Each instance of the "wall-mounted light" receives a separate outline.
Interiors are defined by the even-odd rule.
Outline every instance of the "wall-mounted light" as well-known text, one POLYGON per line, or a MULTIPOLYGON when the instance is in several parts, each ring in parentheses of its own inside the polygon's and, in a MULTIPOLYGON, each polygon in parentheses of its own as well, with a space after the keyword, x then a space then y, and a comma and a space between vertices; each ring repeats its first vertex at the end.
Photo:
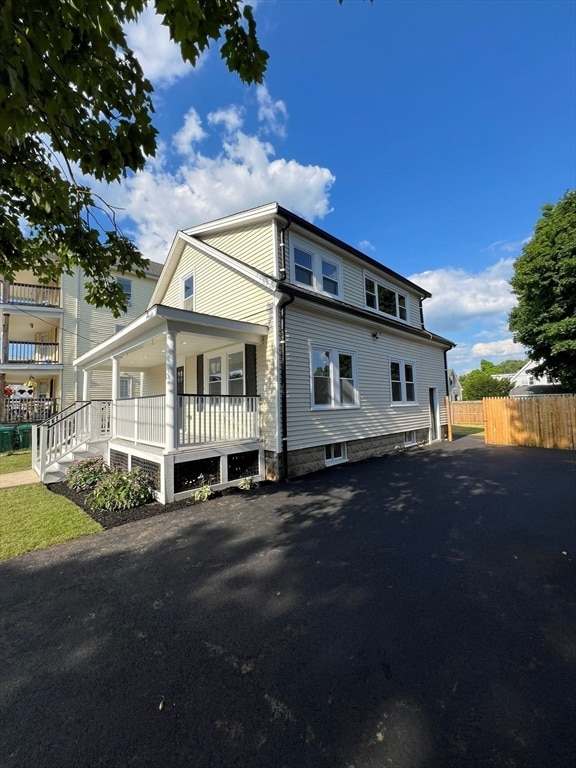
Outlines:
POLYGON ((372 337, 374 340, 378 340, 380 338, 381 334, 378 332, 372 332, 372 337))

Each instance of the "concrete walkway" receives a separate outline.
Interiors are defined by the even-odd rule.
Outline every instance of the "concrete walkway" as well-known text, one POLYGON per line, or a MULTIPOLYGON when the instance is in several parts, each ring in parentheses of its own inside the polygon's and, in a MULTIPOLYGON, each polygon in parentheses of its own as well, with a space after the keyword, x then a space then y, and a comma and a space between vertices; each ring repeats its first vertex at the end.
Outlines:
POLYGON ((0 474, 0 490, 12 487, 31 484, 40 482, 38 474, 32 469, 4 474, 0 474))
POLYGON ((576 763, 576 613, 575 588, 576 467, 574 454, 562 451, 485 446, 481 440, 465 438, 402 455, 335 467, 312 476, 252 493, 232 495, 25 555, 0 564, 0 763, 3 768, 334 768, 572 768, 576 763))

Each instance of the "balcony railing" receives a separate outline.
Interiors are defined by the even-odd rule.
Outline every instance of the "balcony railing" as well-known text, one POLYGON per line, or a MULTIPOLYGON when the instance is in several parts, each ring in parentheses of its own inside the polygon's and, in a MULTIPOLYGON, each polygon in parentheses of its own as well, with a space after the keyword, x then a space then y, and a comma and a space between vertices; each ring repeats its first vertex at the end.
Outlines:
MULTIPOLYGON (((177 395, 178 447, 189 447, 221 442, 230 442, 259 439, 259 397, 231 396, 177 395)), ((131 442, 159 446, 165 446, 165 397, 161 395, 152 397, 124 399, 116 402, 114 436, 131 442)))
POLYGON ((0 290, 0 304, 24 305, 33 306, 60 307, 60 296, 61 290, 59 287, 20 283, 2 283, 0 290))
POLYGON ((53 364, 59 362, 59 344, 55 342, 10 341, 8 345, 8 360, 3 362, 9 363, 32 364, 53 364))
POLYGON ((26 399, 15 397, 4 397, 3 421, 7 423, 18 423, 41 422, 52 417, 58 410, 58 402, 56 398, 36 398, 30 397, 26 399))

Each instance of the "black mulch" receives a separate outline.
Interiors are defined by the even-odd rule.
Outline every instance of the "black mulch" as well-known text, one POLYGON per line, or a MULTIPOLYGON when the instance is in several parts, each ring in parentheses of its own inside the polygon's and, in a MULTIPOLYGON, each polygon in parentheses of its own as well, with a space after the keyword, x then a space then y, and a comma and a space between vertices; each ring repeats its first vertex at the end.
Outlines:
MULTIPOLYGON (((191 498, 173 502, 168 504, 162 504, 158 502, 153 502, 125 510, 109 511, 100 510, 95 512, 86 505, 86 493, 76 492, 69 488, 68 483, 63 481, 46 485, 49 490, 67 498, 81 508, 94 520, 106 530, 132 522, 142 520, 189 507, 202 502, 198 502, 191 498)), ((211 498, 215 498, 233 493, 242 492, 235 488, 231 488, 220 492, 215 492, 211 498)))

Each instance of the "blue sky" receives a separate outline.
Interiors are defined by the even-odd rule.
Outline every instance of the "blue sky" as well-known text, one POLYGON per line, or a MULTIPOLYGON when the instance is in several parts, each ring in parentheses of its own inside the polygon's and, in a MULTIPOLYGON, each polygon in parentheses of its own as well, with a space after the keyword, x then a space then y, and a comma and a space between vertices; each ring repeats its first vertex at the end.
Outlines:
POLYGON ((160 131, 160 152, 142 173, 106 194, 125 209, 122 225, 149 258, 163 262, 176 229, 275 200, 433 292, 424 306, 427 327, 458 342, 448 361, 460 373, 477 366, 481 357, 497 360, 523 356, 523 350, 513 345, 506 318, 514 301, 507 288, 513 261, 530 235, 544 203, 556 201, 576 185, 576 4, 570 0, 395 1, 331 0, 261 0, 255 5, 260 41, 271 57, 264 87, 245 86, 225 68, 215 45, 193 70, 185 65, 151 11, 129 30, 129 38, 155 88, 156 124, 160 131))

